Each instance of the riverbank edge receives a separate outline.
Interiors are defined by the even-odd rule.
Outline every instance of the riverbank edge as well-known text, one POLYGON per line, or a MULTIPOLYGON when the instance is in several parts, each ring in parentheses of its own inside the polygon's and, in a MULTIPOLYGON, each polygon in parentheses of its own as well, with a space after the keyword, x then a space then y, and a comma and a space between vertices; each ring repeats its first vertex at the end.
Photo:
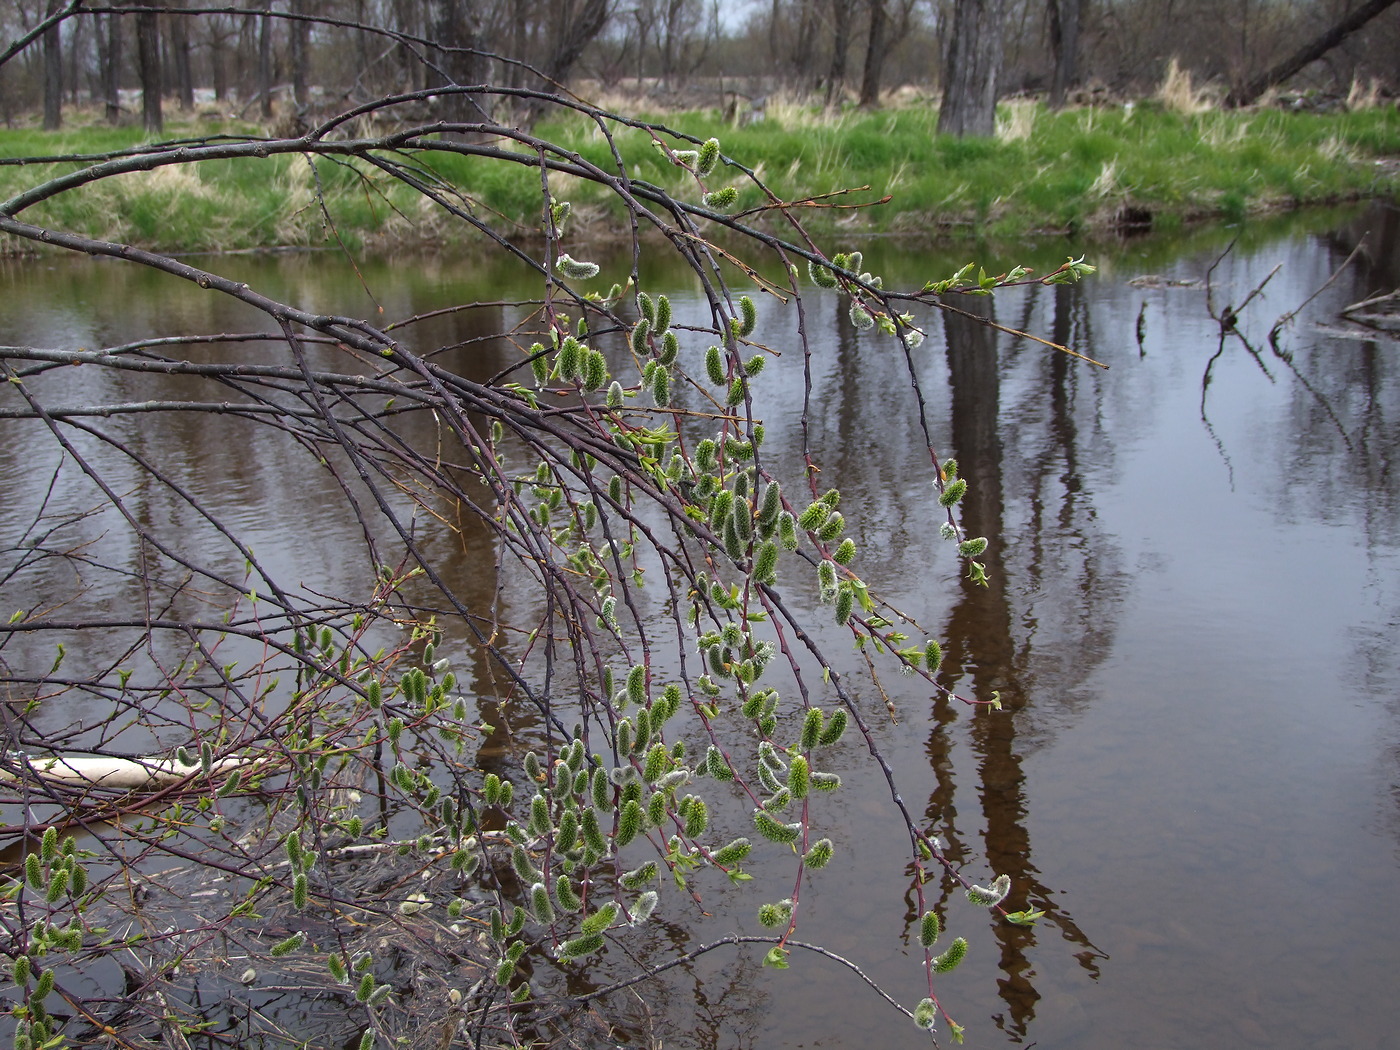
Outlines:
MULTIPOLYGON (((670 114, 666 126, 717 137, 736 164, 775 171, 764 180, 787 202, 851 187, 869 187, 843 198, 790 208, 817 237, 894 237, 911 242, 946 243, 1070 235, 1094 239, 1129 233, 1176 230, 1213 221, 1235 222, 1291 210, 1400 196, 1400 109, 1321 116, 1258 111, 1194 113, 1083 110, 1064 113, 1002 107, 1007 121, 1022 125, 993 140, 956 140, 931 135, 927 111, 900 110, 829 117, 807 112, 774 123, 766 138, 749 128, 730 128, 711 113, 670 114)), ((31 222, 146 249, 184 255, 248 251, 352 250, 384 253, 433 251, 479 245, 484 237, 463 223, 404 207, 390 197, 366 201, 369 183, 340 167, 335 185, 295 156, 188 170, 172 168, 107 181, 23 213, 31 222), (324 200, 335 229, 325 222, 319 206, 324 200)), ((432 160, 472 186, 479 213, 506 237, 526 244, 539 235, 537 175, 525 168, 482 180, 482 160, 441 155, 432 160)), ((65 132, 0 131, 0 157, 94 155, 140 141, 138 132, 94 125, 65 132)), ((600 188, 565 178, 557 193, 574 193, 569 241, 606 244, 629 238, 600 188)), ((666 133, 628 127, 616 138, 629 168, 684 200, 696 191, 687 173, 661 164, 650 140, 666 133)), ((736 168, 720 168, 719 181, 742 189, 735 213, 776 233, 786 226, 736 168)), ((614 146, 576 123, 543 124, 541 133, 584 156, 614 146)), ((17 193, 70 166, 42 171, 14 163, 0 167, 0 199, 17 193)), ((38 244, 0 237, 0 256, 39 255, 49 250, 38 244)), ((258 128, 220 129, 255 136, 258 128)))

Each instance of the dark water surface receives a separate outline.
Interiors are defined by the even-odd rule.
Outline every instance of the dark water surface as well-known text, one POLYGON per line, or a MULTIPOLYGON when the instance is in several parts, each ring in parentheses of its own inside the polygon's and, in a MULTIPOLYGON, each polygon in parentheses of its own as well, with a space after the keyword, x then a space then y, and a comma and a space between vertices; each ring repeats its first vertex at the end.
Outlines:
MULTIPOLYGON (((1338 319, 1339 308, 1400 283, 1395 210, 1355 216, 1309 216, 1250 227, 1210 276, 1215 307, 1239 303, 1278 265, 1278 271, 1226 336, 1208 313, 1204 276, 1238 230, 1089 249, 1101 272, 1081 286, 1005 293, 990 307, 999 323, 1055 337, 1112 367, 1104 371, 960 319, 931 316, 918 362, 939 454, 956 456, 973 489, 963 509, 969 534, 989 536, 989 588, 971 587, 937 534, 938 512, 902 359, 887 340, 854 332, 837 297, 813 293, 806 318, 816 351, 811 439, 826 484, 840 487, 866 582, 945 644, 944 680, 965 696, 1002 696, 1003 714, 935 704, 915 679, 884 679, 898 722, 871 691, 862 697, 912 812, 922 813, 977 882, 1010 873, 1013 905, 1047 911, 1035 929, 1011 928, 950 894, 945 927, 972 942, 967 962, 937 986, 970 1045, 1113 1050, 1213 1047, 1394 1047, 1400 812, 1400 343, 1338 319), (1268 329, 1326 282, 1367 227, 1371 247, 1268 345, 1268 329)), ((759 969, 758 953, 715 953, 665 985, 614 1005, 634 1026, 619 1042, 657 1038, 669 1047, 922 1046, 919 1033, 842 969, 798 953, 785 973, 759 969)), ((847 784, 828 807, 838 858, 804 890, 802 936, 851 958, 905 1004, 923 995, 904 834, 874 769, 853 749, 840 759, 847 784)), ((277 443, 233 445, 207 420, 158 442, 165 462, 257 537, 259 554, 316 588, 352 593, 365 572, 354 524, 313 511, 335 491, 277 443)), ((89 348, 155 332, 241 330, 257 322, 235 305, 136 269, 82 260, 0 261, 0 343, 89 348)), ((483 273, 479 265, 415 259, 362 267, 387 319, 470 299, 505 300, 529 292, 509 268, 483 273)), ((353 275, 332 256, 220 260, 213 268, 311 308, 372 315, 353 275)), ((801 368, 781 312, 766 306, 757 336, 788 353, 765 372, 756 408, 788 477, 800 471, 801 368)), ((21 421, 0 420, 0 548, 11 549, 53 464, 21 421)), ((449 317, 418 335, 476 377, 495 373, 511 351, 473 338, 501 328, 506 307, 449 317)), ((732 907, 722 892, 705 899, 713 917, 691 921, 678 900, 651 935, 681 948, 733 931, 759 933, 751 897, 732 907)), ((967 257, 875 245, 865 263, 895 288, 947 275, 967 257)), ((1076 246, 998 248, 998 262, 1052 267, 1076 246)), ((85 387, 114 379, 75 369, 72 403, 120 401, 129 391, 85 387)), ((670 292, 680 324, 702 304, 685 284, 670 292)), ((11 666, 45 660, 17 640, 2 655, 11 666)), ((56 498, 76 508, 92 496, 77 485, 56 498)), ((109 425, 141 442, 139 417, 109 425)), ((834 628, 823 640, 833 654, 850 652, 834 628)))

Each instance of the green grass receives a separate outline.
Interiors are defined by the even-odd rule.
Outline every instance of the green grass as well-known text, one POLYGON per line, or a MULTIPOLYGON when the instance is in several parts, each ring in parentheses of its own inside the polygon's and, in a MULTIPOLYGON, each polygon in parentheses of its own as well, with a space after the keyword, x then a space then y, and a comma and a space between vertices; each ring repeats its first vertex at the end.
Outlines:
MULTIPOLYGON (((1003 121, 1016 132, 998 139, 952 139, 935 135, 936 111, 926 108, 836 114, 784 105, 771 119, 741 128, 729 127, 712 112, 657 115, 656 120, 702 138, 714 135, 734 161, 757 170, 779 198, 790 201, 865 185, 871 189, 824 203, 853 204, 891 195, 891 203, 877 208, 807 207, 800 212, 813 230, 1001 234, 1089 229, 1109 225, 1125 206, 1146 209, 1163 228, 1212 215, 1236 220, 1259 211, 1400 193, 1396 165, 1376 166, 1375 159, 1400 157, 1400 113, 1393 108, 1329 115, 1272 111, 1184 115, 1149 102, 1132 108, 1049 112, 1039 107, 1002 107, 1003 121)), ((316 161, 317 179, 305 158, 216 162, 191 171, 124 176, 31 209, 32 221, 164 249, 203 250, 326 243, 328 235, 321 202, 348 245, 435 242, 460 235, 407 191, 362 162, 316 161)), ((498 226, 535 229, 540 215, 538 173, 525 166, 437 153, 416 158, 477 214, 498 226)), ((139 143, 140 132, 96 126, 52 134, 30 130, 0 131, 0 157, 106 152, 139 143)), ((634 179, 655 183, 685 199, 698 200, 701 190, 692 175, 662 157, 645 131, 617 126, 614 137, 634 179)), ((594 126, 577 119, 542 124, 536 132, 610 171, 615 168, 608 144, 594 126)), ((605 191, 585 182, 560 176, 551 189, 599 228, 613 223, 616 213, 605 191)), ((0 200, 59 171, 59 167, 0 166, 0 200)), ((709 190, 731 183, 741 190, 735 210, 761 207, 766 199, 737 169, 722 167, 706 182, 709 190)), ((203 127, 168 133, 167 138, 210 133, 203 127)))

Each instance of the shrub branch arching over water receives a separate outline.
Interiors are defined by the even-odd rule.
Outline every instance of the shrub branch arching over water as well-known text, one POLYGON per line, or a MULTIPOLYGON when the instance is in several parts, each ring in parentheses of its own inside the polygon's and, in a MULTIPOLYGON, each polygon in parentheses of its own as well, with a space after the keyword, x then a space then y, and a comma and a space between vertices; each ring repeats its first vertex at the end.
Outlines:
MULTIPOLYGON (((285 995, 329 994, 373 1046, 416 1031, 412 1013, 394 1009, 403 979, 374 955, 386 929, 477 930, 477 975, 446 983, 450 1023, 480 1046, 711 951, 760 942, 769 966, 788 967, 797 948, 832 957, 874 986, 853 961, 797 938, 809 873, 839 862, 828 828, 838 749, 864 749, 907 830, 927 995, 911 1008, 876 990, 922 1028, 958 1030, 936 996, 935 978, 960 963, 968 942, 940 937, 976 915, 967 905, 940 916, 925 887, 946 878, 1014 923, 1037 917, 1001 908, 1015 889, 1003 875, 982 887, 944 856, 934 832, 907 810, 854 683, 835 672, 789 594, 818 593, 820 610, 873 656, 868 666, 924 676, 931 695, 957 699, 938 678, 942 646, 919 635, 862 582, 861 509, 816 480, 822 450, 804 446, 806 476, 778 476, 752 396, 774 364, 758 338, 780 301, 800 308, 807 279, 847 295, 852 320, 907 358, 912 410, 928 438, 912 304, 1034 280, 1024 269, 993 277, 968 269, 905 294, 884 289, 856 252, 826 254, 803 232, 799 208, 782 202, 719 143, 648 125, 661 153, 692 176, 693 195, 676 197, 500 123, 407 124, 375 138, 348 137, 355 119, 406 112, 440 89, 386 98, 336 116, 301 137, 158 144, 89 162, 0 205, 0 229, 13 236, 151 268, 245 302, 274 321, 276 332, 152 338, 116 347, 0 347, 8 394, 0 407, 63 452, 61 470, 81 472, 146 553, 145 610, 120 616, 94 602, 14 611, 3 638, 52 639, 53 667, 5 667, 31 700, 12 711, 0 778, 22 860, 3 882, 6 971, 16 1045, 76 1045, 100 1031, 197 1033, 216 1022, 186 976, 212 957, 253 988, 271 973, 285 995), (516 364, 486 383, 459 376, 407 335, 276 300, 209 267, 28 222, 32 205, 130 171, 287 154, 353 166, 367 188, 391 178, 534 269, 540 297, 502 337, 521 348, 516 364), (103 424, 113 414, 149 413, 151 430, 182 414, 216 411, 249 427, 272 426, 339 479, 378 575, 355 600, 325 598, 283 578, 173 474, 103 424), (509 623, 456 588, 423 543, 424 527, 449 528, 457 517, 489 532, 501 567, 531 580, 540 620, 509 623), (765 933, 727 937, 619 974, 602 955, 658 913, 675 916, 720 891, 747 895, 765 933), (433 162, 451 154, 538 169, 541 239, 524 249, 488 228, 433 162), (482 771, 469 753, 488 733, 449 667, 466 652, 493 668, 503 697, 537 710, 544 740, 508 770, 482 771), (631 273, 606 273, 569 234, 570 203, 559 187, 579 178, 607 187, 627 207, 634 239, 631 273), (243 574, 144 517, 90 449, 118 455, 240 553, 243 574), (51 378, 68 366, 183 377, 188 401, 59 406, 51 378), (709 326, 675 326, 668 297, 638 285, 638 258, 673 251, 688 263, 709 307, 709 326), (166 929, 134 903, 133 878, 159 883, 171 867, 219 886, 209 903, 183 902, 183 926, 166 929), (74 752, 151 771, 144 793, 58 776, 58 758, 74 752), (64 651, 96 631, 132 639, 123 656, 69 676, 64 651), (598 967, 602 987, 569 997, 539 975, 549 967, 598 967), (742 178, 766 193, 765 224, 725 213, 742 178), (53 732, 59 701, 70 695, 108 713, 53 732), (159 768, 131 757, 130 738, 181 742, 159 768), (783 878, 744 870, 758 854, 791 861, 783 878), (415 444, 407 426, 432 418, 437 446, 415 444), (276 346, 264 364, 239 360, 239 346, 276 346), (614 371, 599 346, 626 346, 628 365, 614 371), (92 988, 113 978, 107 959, 128 969, 127 987, 92 988), (376 882, 364 873, 373 858, 402 876, 376 882), (337 347, 351 365, 328 369, 324 349, 337 347), (758 289, 733 287, 736 262, 758 289), (658 589, 671 617, 655 621, 658 589)), ((962 534, 957 506, 971 484, 929 443, 929 471, 953 546, 928 550, 928 558, 960 558, 979 582, 986 539, 962 534)), ((563 97, 472 86, 471 95, 570 108, 593 119, 605 137, 618 119, 563 97)), ((221 1021, 242 1040, 270 1030, 268 1017, 224 1012, 221 1021)), ((61 513, 44 498, 26 539, 38 550, 61 513)), ((100 572, 101 547, 49 552, 100 572)), ((1073 259, 1043 282, 1074 281, 1092 269, 1073 259)), ((5 571, 17 579, 40 570, 23 556, 5 571)), ((804 370, 821 349, 804 345, 804 370)))

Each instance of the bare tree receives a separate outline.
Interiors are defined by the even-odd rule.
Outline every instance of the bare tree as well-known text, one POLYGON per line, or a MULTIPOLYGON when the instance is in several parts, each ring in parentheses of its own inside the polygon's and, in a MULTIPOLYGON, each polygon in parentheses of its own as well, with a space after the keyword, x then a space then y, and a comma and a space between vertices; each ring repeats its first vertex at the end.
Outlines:
POLYGON ((1395 4, 1396 0, 1369 0, 1359 6, 1350 10, 1320 33, 1290 55, 1230 94, 1227 99, 1229 104, 1237 106, 1247 105, 1255 101, 1270 87, 1284 82, 1340 44, 1347 38, 1395 4))
POLYGON ((995 129, 995 110, 998 94, 998 80, 1002 59, 1002 37, 1005 0, 956 0, 946 42, 946 53, 942 83, 943 94, 937 127, 939 132, 959 136, 991 136, 995 129))

